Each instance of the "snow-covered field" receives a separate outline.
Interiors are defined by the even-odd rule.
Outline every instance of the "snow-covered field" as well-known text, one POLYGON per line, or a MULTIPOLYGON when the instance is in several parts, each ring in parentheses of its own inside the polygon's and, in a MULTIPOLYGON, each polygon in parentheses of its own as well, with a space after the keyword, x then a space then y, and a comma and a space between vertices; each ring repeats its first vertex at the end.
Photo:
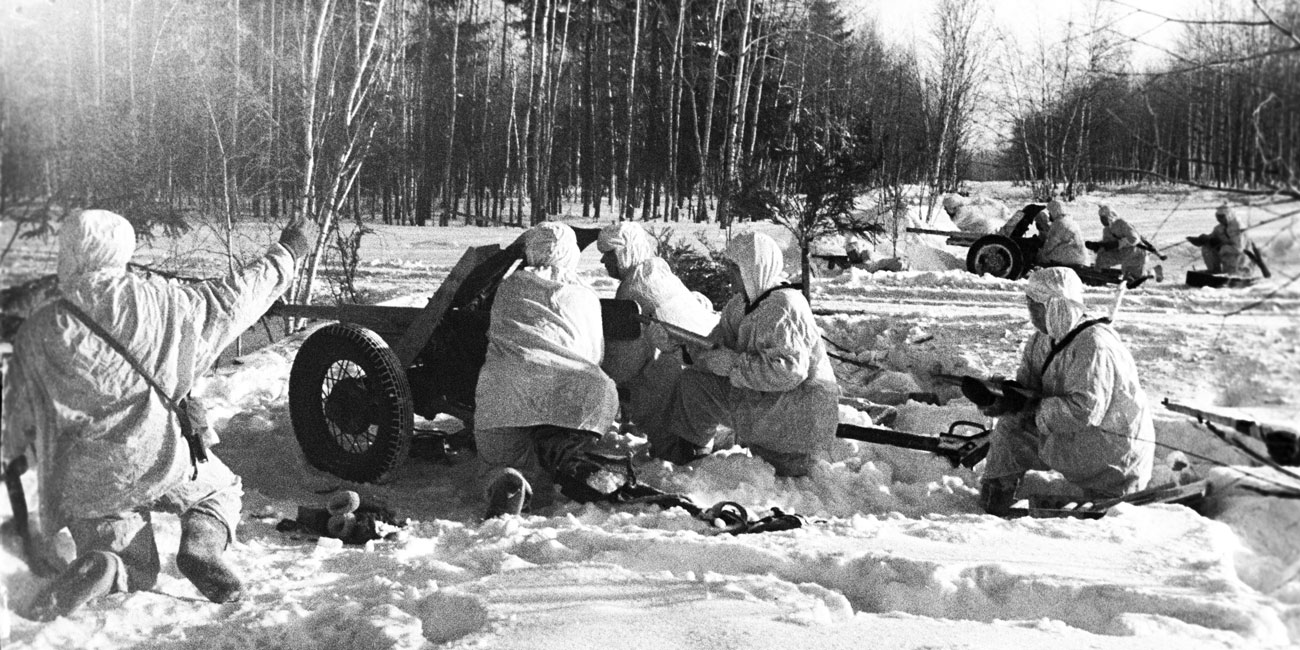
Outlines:
MULTIPOLYGON (((213 371, 200 388, 224 442, 215 451, 245 480, 245 516, 231 557, 249 584, 244 601, 220 606, 205 602, 170 562, 180 533, 175 517, 155 518, 166 573, 154 591, 108 597, 67 618, 40 625, 13 615, 6 648, 419 648, 436 646, 498 648, 788 648, 792 647, 1001 648, 1285 647, 1300 644, 1300 500, 1258 496, 1242 485, 1298 482, 1255 467, 1188 418, 1165 410, 1162 399, 1236 408, 1245 414, 1294 426, 1300 417, 1300 286, 1287 283, 1300 269, 1300 251, 1288 220, 1251 232, 1270 255, 1275 277, 1246 290, 1188 289, 1180 280, 1200 256, 1187 244, 1170 248, 1164 284, 1149 283, 1123 296, 1117 326, 1133 352, 1156 417, 1158 481, 1210 478, 1214 489, 1201 514, 1182 506, 1116 507, 1105 519, 1001 519, 981 514, 974 501, 980 468, 955 470, 929 454, 842 440, 808 478, 777 479, 769 466, 736 448, 681 469, 637 457, 642 481, 690 495, 698 503, 735 500, 759 515, 775 506, 813 519, 807 528, 754 535, 720 535, 682 511, 563 503, 529 517, 479 522, 483 504, 472 457, 441 463, 411 458, 385 486, 348 484, 305 465, 292 432, 286 405, 287 379, 301 333, 213 371), (342 548, 277 532, 274 525, 340 488, 354 489, 412 520, 403 539, 342 548), (1171 470, 1177 458, 1191 458, 1189 469, 1171 470)), ((1012 373, 1019 344, 1030 334, 1021 283, 973 276, 960 269, 868 274, 856 270, 817 278, 813 301, 826 337, 853 351, 894 350, 896 359, 1012 373)), ((367 296, 420 307, 466 246, 510 242, 518 230, 378 227, 366 240, 359 278, 367 296)), ((1104 200, 1162 248, 1211 228, 1217 197, 1199 193, 1126 192, 1080 199, 1069 206, 1090 239, 1099 234, 1095 207, 1104 200)), ((936 434, 954 420, 984 420, 968 401, 957 399, 943 406, 903 403, 895 428, 936 434)), ((53 270, 54 247, 30 243, 2 269, 5 283, 53 270)), ((6 549, 1 570, 11 605, 18 610, 42 584, 6 549)), ((865 392, 870 382, 891 382, 901 390, 922 388, 907 374, 879 376, 844 363, 836 367, 847 393, 865 392)), ((191 237, 185 242, 156 241, 140 259, 159 259, 205 249, 191 237)), ((613 294, 592 247, 583 256, 583 272, 599 293, 613 294)), ((1088 302, 1100 315, 1114 307, 1115 289, 1088 288, 1088 302)), ((1028 201, 1006 185, 986 188, 1014 208, 1028 201)), ((275 237, 271 230, 251 229, 241 241, 258 248, 275 237)), ((679 230, 721 241, 724 232, 690 225, 679 230)), ((1259 223, 1268 213, 1241 208, 1244 223, 1259 223)), ((920 260, 943 257, 904 246, 920 260)))

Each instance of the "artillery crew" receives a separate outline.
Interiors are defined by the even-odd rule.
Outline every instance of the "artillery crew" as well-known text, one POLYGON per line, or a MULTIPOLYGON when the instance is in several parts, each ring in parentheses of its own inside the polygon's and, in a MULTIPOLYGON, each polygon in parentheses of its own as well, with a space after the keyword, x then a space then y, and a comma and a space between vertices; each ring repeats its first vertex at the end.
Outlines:
MULTIPOLYGON (((658 244, 639 223, 624 221, 613 223, 602 229, 596 243, 608 274, 621 281, 614 297, 635 302, 643 315, 695 332, 710 332, 718 320, 708 298, 687 288, 658 254, 658 244)), ((607 341, 603 367, 619 387, 624 423, 630 423, 654 445, 670 434, 666 430, 666 415, 685 363, 681 346, 671 339, 659 323, 650 323, 641 338, 631 341, 607 341)))
MULTIPOLYGON (((243 584, 222 557, 235 536, 243 493, 240 479, 208 449, 215 439, 187 428, 192 412, 181 399, 239 334, 250 327, 291 284, 297 264, 309 254, 315 237, 308 222, 292 223, 263 257, 223 278, 183 285, 128 272, 136 242, 133 228, 122 216, 103 210, 86 210, 66 221, 59 231, 58 274, 63 299, 44 305, 18 329, 5 400, 6 431, 3 450, 5 464, 34 451, 38 469, 41 540, 51 540, 66 525, 76 545, 76 559, 31 604, 31 616, 42 621, 66 614, 107 593, 153 589, 161 569, 149 511, 159 510, 180 514, 181 534, 176 567, 210 601, 220 603, 240 600, 243 584)), ((36 544, 34 551, 46 550, 54 544, 36 544)))
POLYGON ((1054 199, 1048 203, 1047 211, 1050 221, 1042 246, 1039 251, 1039 262, 1045 265, 1087 266, 1088 256, 1081 231, 1076 221, 1066 213, 1060 200, 1054 199))
POLYGON ((1098 208, 1098 214, 1103 230, 1100 241, 1086 242, 1087 248, 1096 251, 1095 268, 1103 269, 1119 266, 1124 280, 1129 283, 1130 289, 1152 277, 1147 271, 1149 245, 1133 226, 1123 219, 1117 218, 1110 207, 1103 204, 1098 208))
POLYGON ((476 392, 475 441, 484 476, 488 505, 485 518, 520 513, 531 505, 548 506, 553 498, 552 485, 558 485, 565 495, 580 501, 597 500, 624 484, 588 452, 614 421, 619 407, 614 381, 600 369, 605 347, 599 297, 577 277, 579 250, 573 229, 565 224, 545 221, 524 233, 525 265, 501 282, 492 306, 487 349, 476 392))
POLYGON ((1055 266, 1033 271, 1025 288, 1030 319, 1036 331, 1025 346, 1015 380, 1040 398, 1012 404, 1003 400, 982 409, 986 415, 1000 417, 995 427, 981 483, 980 504, 990 514, 1007 515, 1023 477, 1030 470, 1056 470, 1088 499, 1122 496, 1145 488, 1151 476, 1154 454, 1154 431, 1150 413, 1133 358, 1108 319, 1089 319, 1085 313, 1082 284, 1074 270, 1055 266))
POLYGON ((1216 209, 1215 216, 1218 223, 1211 233, 1187 238, 1190 243, 1199 247, 1208 272, 1249 277, 1253 272, 1251 266, 1252 260, 1263 268, 1262 257, 1255 245, 1244 231, 1230 206, 1223 204, 1216 209))
POLYGON ((725 252, 737 291, 724 308, 719 322, 709 336, 714 347, 688 349, 694 364, 684 372, 669 419, 674 438, 651 449, 652 455, 677 463, 687 463, 710 452, 739 444, 773 465, 778 476, 803 476, 811 470, 816 454, 828 446, 837 430, 839 388, 810 306, 798 286, 783 283, 783 255, 777 242, 763 233, 745 232, 733 238, 725 252))

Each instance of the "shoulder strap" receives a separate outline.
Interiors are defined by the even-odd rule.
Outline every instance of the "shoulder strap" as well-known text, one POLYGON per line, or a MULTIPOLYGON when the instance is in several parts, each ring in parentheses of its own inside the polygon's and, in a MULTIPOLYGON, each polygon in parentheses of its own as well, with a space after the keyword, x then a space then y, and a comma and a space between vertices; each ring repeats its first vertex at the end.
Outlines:
POLYGON ((763 293, 756 299, 746 305, 744 312, 747 315, 751 313, 758 307, 760 303, 775 292, 784 289, 790 289, 802 291, 803 287, 802 284, 792 283, 782 283, 769 289, 763 293))
POLYGON ((170 413, 176 416, 181 427, 182 436, 188 444, 192 463, 207 461, 206 451, 192 429, 184 398, 178 400, 169 395, 157 381, 125 347, 104 328, 81 309, 66 298, 61 298, 58 303, 116 351, 146 382, 161 399, 170 413))
POLYGON ((1059 341, 1054 343, 1046 359, 1043 364, 1040 372, 1040 376, 1046 373, 1047 369, 1056 356, 1073 342, 1076 337, 1085 330, 1095 325, 1102 324, 1111 324, 1111 319, 1103 317, 1082 322, 1059 341))
POLYGON ((103 340, 128 362, 132 367, 162 399, 168 406, 174 409, 177 401, 171 397, 133 355, 115 338, 80 308, 64 297, 58 303, 72 314, 103 340))

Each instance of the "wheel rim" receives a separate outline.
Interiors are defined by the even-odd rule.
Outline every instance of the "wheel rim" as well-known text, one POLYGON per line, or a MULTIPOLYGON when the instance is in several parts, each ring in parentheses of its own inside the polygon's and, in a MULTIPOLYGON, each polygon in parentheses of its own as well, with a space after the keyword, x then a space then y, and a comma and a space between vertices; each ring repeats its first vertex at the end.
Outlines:
POLYGON ((1009 250, 1000 246, 987 246, 979 252, 977 259, 978 268, 983 272, 998 277, 1005 277, 1014 263, 1009 250))
POLYGON ((406 374, 395 354, 377 334, 360 326, 337 323, 320 329, 306 339, 295 357, 289 383, 289 407, 295 436, 308 463, 342 478, 362 482, 383 482, 408 454, 413 421, 411 394, 406 374))
POLYGON ((365 369, 351 360, 340 360, 329 366, 321 383, 321 397, 326 424, 330 435, 340 447, 352 453, 364 453, 373 445, 378 435, 379 425, 372 422, 371 413, 371 399, 367 391, 365 369))

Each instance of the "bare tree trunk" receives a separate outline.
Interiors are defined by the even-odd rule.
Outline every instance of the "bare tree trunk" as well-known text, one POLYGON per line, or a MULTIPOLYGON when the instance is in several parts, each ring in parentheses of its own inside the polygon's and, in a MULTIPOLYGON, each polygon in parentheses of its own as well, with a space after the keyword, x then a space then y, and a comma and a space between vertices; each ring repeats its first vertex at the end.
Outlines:
POLYGON ((456 139, 456 130, 459 89, 458 82, 460 31, 460 2, 453 3, 452 26, 453 34, 450 64, 450 105, 447 121, 448 126, 446 150, 444 158, 444 172, 442 192, 443 198, 443 210, 440 220, 440 225, 447 226, 450 218, 456 210, 456 199, 452 184, 452 171, 456 139))
POLYGON ((723 227, 730 227, 735 215, 731 214, 730 199, 739 187, 737 168, 737 162, 739 147, 739 136, 745 114, 744 108, 748 95, 747 72, 750 46, 749 35, 753 11, 753 0, 744 0, 744 6, 741 18, 742 22, 739 45, 737 50, 736 65, 728 115, 727 134, 723 144, 723 164, 717 211, 719 222, 723 227))
POLYGON ((680 146, 682 89, 683 85, 682 74, 682 51, 687 15, 688 0, 679 0, 675 29, 672 44, 672 52, 670 76, 669 106, 670 114, 668 132, 668 175, 669 189, 672 203, 668 218, 675 222, 680 220, 681 193, 678 164, 680 146))
MULTIPOLYGON (((572 21, 567 19, 572 13, 572 0, 566 0, 564 14, 566 18, 559 40, 558 47, 553 46, 549 49, 555 53, 555 60, 548 75, 549 87, 546 103, 547 118, 543 135, 542 155, 545 162, 545 183, 547 192, 545 196, 548 203, 554 202, 554 211, 558 213, 560 209, 558 202, 560 196, 558 192, 551 193, 551 188, 555 181, 552 166, 554 151, 554 137, 556 121, 556 109, 559 99, 560 84, 558 80, 565 65, 569 30, 572 21)), ((551 17, 553 34, 556 13, 552 11, 551 17)))
POLYGON ((321 73, 325 46, 334 8, 333 0, 324 0, 316 17, 310 49, 305 54, 305 156, 302 218, 314 220, 321 228, 305 269, 300 267, 292 295, 295 302, 309 304, 324 248, 336 225, 335 218, 352 189, 365 161, 365 155, 378 124, 373 113, 373 95, 383 95, 383 85, 391 80, 388 58, 389 42, 379 40, 380 26, 385 20, 386 0, 379 0, 374 6, 374 14, 364 39, 359 36, 361 18, 358 8, 354 49, 353 79, 340 89, 332 66, 326 89, 321 87, 321 73), (321 160, 321 152, 327 141, 336 147, 336 154, 327 161, 321 160), (343 120, 331 130, 324 118, 335 111, 343 120), (326 106, 317 98, 323 95, 326 106))
POLYGON ((621 219, 634 219, 635 188, 631 175, 631 163, 633 146, 635 93, 641 29, 643 0, 634 0, 635 4, 633 33, 628 71, 628 86, 625 116, 624 153, 622 169, 623 208, 621 219))

